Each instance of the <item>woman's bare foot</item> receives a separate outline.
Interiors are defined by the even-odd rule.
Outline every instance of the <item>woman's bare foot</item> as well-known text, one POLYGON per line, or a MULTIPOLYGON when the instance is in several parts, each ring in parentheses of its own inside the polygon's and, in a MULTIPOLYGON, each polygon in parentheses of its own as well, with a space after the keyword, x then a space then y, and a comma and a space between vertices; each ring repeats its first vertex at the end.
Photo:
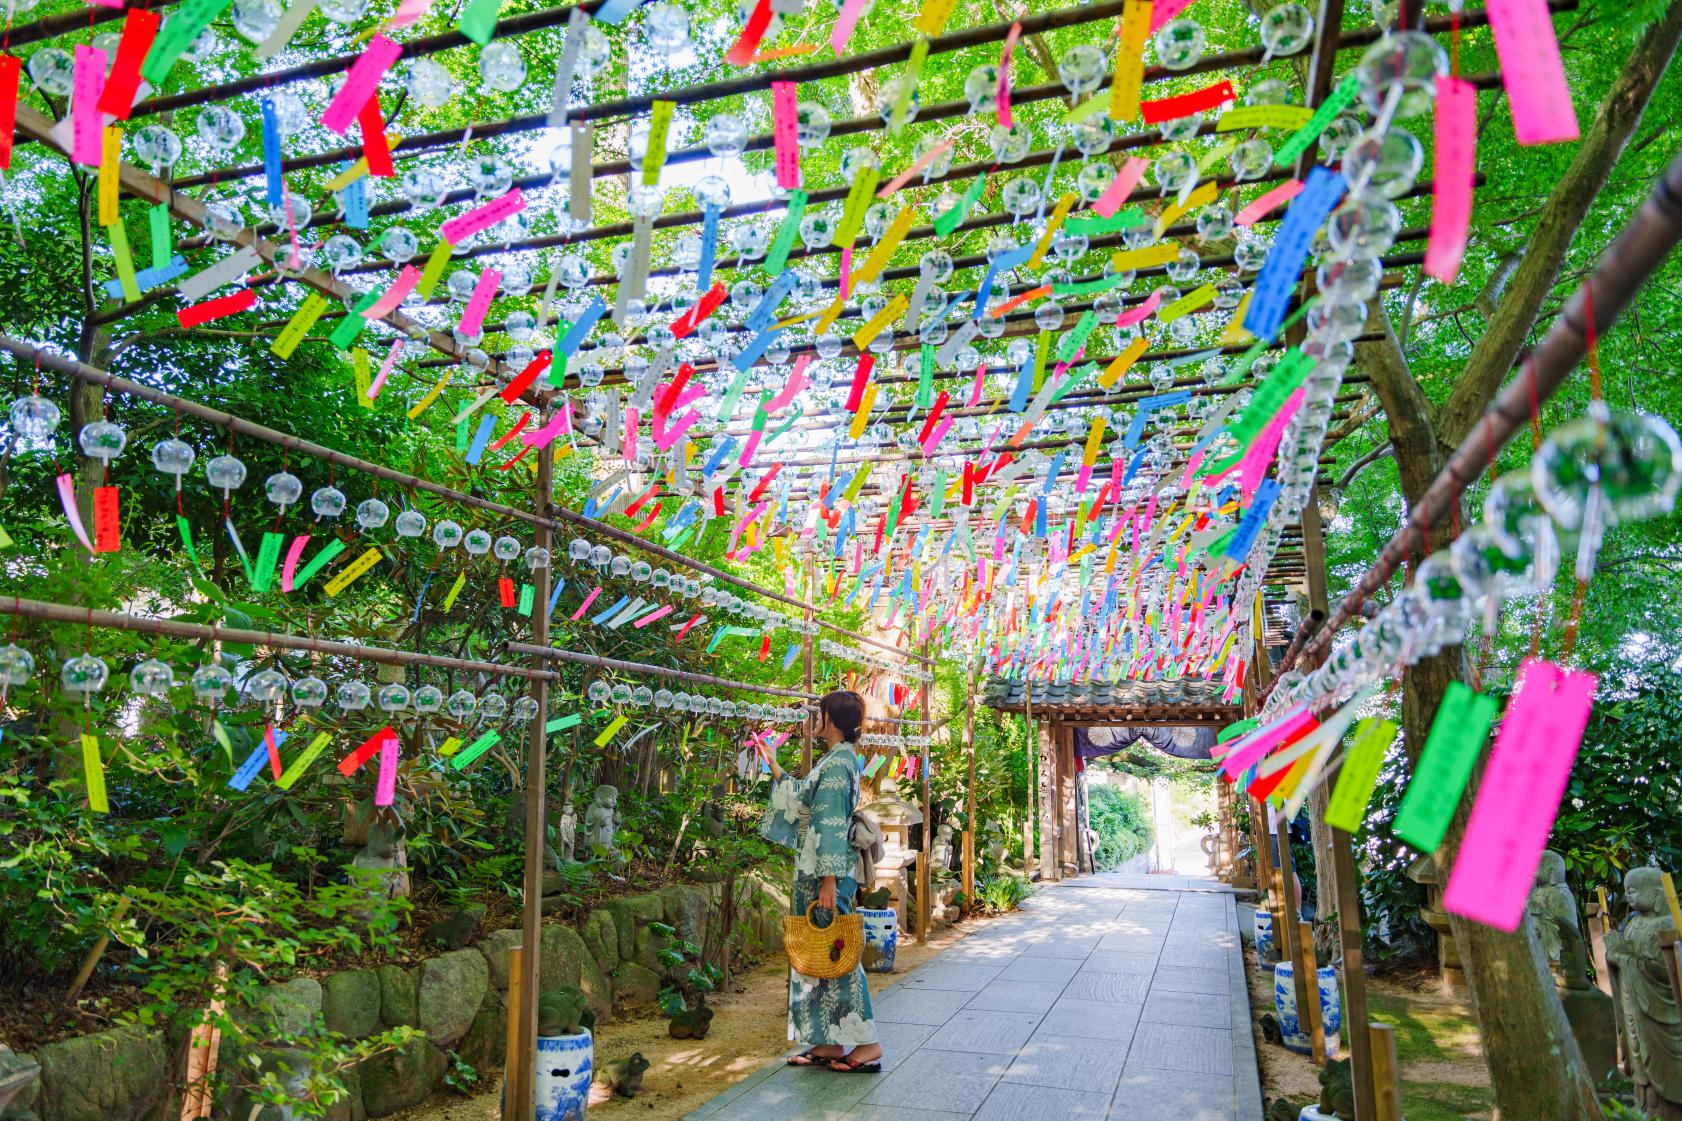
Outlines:
POLYGON ((818 1066, 843 1057, 846 1049, 838 1045, 817 1045, 789 1058, 787 1064, 793 1066, 818 1066))
POLYGON ((880 1044, 867 1044, 856 1047, 844 1055, 831 1061, 830 1068, 838 1072, 876 1071, 880 1069, 880 1060, 883 1053, 880 1044))

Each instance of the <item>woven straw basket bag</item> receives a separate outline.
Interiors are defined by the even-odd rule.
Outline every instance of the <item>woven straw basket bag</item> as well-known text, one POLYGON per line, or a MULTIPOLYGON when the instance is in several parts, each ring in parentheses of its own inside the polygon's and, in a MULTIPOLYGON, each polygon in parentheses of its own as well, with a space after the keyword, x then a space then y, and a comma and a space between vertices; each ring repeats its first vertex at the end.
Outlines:
POLYGON ((811 915, 816 906, 815 900, 803 916, 786 916, 782 919, 785 950, 791 967, 800 974, 819 979, 832 979, 849 973, 859 964, 865 939, 862 914, 835 914, 828 927, 819 927, 813 923, 811 915))

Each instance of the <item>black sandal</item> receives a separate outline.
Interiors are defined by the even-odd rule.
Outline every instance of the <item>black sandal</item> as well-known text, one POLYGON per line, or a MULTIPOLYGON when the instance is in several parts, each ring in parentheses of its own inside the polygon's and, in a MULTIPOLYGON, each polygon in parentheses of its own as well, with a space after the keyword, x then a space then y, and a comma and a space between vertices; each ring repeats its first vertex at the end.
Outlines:
POLYGON ((839 1061, 840 1056, 826 1056, 817 1054, 819 1048, 826 1045, 816 1045, 799 1054, 787 1057, 786 1065, 797 1067, 816 1067, 834 1061, 839 1061))
POLYGON ((829 1060, 829 1069, 838 1073, 880 1073, 882 1068, 880 1058, 862 1061, 843 1056, 829 1060))

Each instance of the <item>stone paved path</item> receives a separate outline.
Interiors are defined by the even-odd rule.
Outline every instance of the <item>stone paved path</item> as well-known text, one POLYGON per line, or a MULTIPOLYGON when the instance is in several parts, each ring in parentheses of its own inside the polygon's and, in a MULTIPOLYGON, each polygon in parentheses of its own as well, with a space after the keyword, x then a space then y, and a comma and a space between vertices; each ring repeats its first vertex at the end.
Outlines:
POLYGON ((874 1006, 886 1054, 881 1075, 850 1075, 771 1064, 689 1115, 686 1121, 1170 1121, 1260 1121, 1262 1113, 1233 895, 1207 880, 1100 874, 1042 888, 1019 913, 992 922, 877 995, 874 1006))

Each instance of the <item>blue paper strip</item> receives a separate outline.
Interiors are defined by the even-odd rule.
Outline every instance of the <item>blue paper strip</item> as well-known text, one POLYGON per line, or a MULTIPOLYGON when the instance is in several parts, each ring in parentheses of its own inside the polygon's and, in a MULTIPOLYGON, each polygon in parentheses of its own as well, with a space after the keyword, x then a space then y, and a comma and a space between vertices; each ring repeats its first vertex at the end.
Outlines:
POLYGON ((606 0, 593 14, 593 18, 602 23, 613 25, 618 25, 633 11, 640 5, 641 0, 606 0))
POLYGON ((346 186, 338 195, 343 211, 343 221, 346 226, 358 229, 367 229, 369 224, 369 206, 366 185, 366 176, 355 180, 346 186))
POLYGON ((1031 240, 1028 244, 997 256, 990 262, 983 282, 976 292, 973 318, 978 321, 982 318, 997 274, 1007 272, 1024 263, 1032 256, 1035 246, 1031 240))
MULTIPOLYGON (((160 286, 185 274, 189 268, 183 256, 175 255, 167 264, 137 271, 135 277, 137 287, 143 292, 160 286)), ((123 299, 123 291, 120 281, 113 279, 105 282, 105 287, 109 297, 113 299, 123 299)))
POLYGON ((466 464, 475 465, 479 463, 496 424, 496 417, 492 414, 486 414, 481 419, 465 457, 466 464))
POLYGON ((797 275, 791 270, 786 269, 773 280, 765 293, 745 320, 745 327, 751 331, 761 331, 773 324, 778 306, 793 290, 798 280, 797 275))
POLYGON ((1280 493, 1281 487, 1275 479, 1266 478, 1258 486, 1253 500, 1229 541, 1223 555, 1236 561, 1243 561, 1248 554, 1266 519, 1269 511, 1280 493))
POLYGON ((704 210, 703 221, 701 256, 698 267, 697 284, 698 290, 704 292, 711 286, 711 280, 717 244, 720 211, 718 205, 707 205, 704 210))
POLYGON ((588 336, 596 323, 608 310, 605 304, 599 296, 594 298, 555 346, 555 351, 569 357, 575 354, 578 348, 588 336))
POLYGON ((1308 174, 1303 190, 1291 203, 1277 229, 1275 238, 1257 278, 1243 326, 1259 339, 1271 341, 1280 329, 1314 236, 1344 192, 1345 182, 1341 175, 1317 164, 1308 174))
MULTIPOLYGON (((268 760, 267 736, 260 736, 256 747, 229 781, 230 788, 244 792, 268 760)), ((285 732, 275 729, 273 733, 276 749, 283 745, 287 737, 285 732)))
POLYGON ((277 118, 273 100, 265 96, 261 101, 263 159, 266 179, 266 202, 269 207, 278 208, 284 205, 284 185, 282 169, 280 140, 277 118))
POLYGON ((733 363, 738 372, 744 373, 755 364, 783 331, 776 329, 763 330, 751 340, 734 358, 733 363))
POLYGON ((627 595, 621 597, 615 604, 590 619, 591 623, 601 626, 606 620, 626 607, 631 602, 631 598, 627 595))

